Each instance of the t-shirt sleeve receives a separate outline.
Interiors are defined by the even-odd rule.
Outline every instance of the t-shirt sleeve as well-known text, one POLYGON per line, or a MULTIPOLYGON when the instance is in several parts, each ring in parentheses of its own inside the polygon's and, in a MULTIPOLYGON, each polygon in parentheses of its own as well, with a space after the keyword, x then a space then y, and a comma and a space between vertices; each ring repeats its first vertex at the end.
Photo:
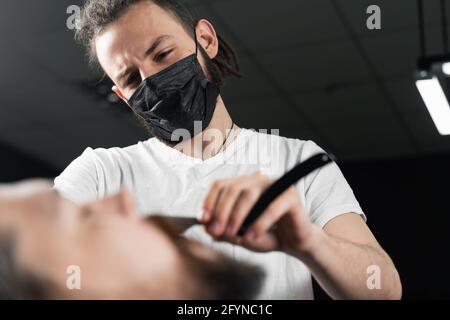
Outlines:
MULTIPOLYGON (((351 188, 337 164, 333 162, 310 174, 304 179, 305 195, 305 206, 310 215, 311 221, 323 228, 329 221, 338 216, 347 213, 355 213, 361 215, 366 222, 366 217, 351 188)), ((302 149, 301 160, 302 162, 314 155, 325 151, 312 141, 307 141, 302 149)))
POLYGON ((98 187, 99 181, 95 159, 94 151, 90 148, 87 148, 83 153, 83 154, 73 161, 54 181, 54 187, 62 197, 77 203, 84 203, 98 199, 98 187))

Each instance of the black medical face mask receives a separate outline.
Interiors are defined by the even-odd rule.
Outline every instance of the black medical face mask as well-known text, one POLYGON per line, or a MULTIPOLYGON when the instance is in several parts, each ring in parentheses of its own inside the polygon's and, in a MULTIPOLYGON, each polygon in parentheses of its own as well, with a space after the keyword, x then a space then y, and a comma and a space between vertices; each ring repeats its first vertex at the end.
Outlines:
POLYGON ((170 143, 181 142, 185 137, 186 131, 173 132, 178 129, 186 129, 190 139, 208 127, 214 113, 220 90, 218 85, 209 81, 206 77, 197 58, 197 53, 182 59, 158 73, 149 77, 143 81, 128 101, 130 106, 135 113, 144 120, 156 137, 170 143), (193 124, 199 121, 201 122, 201 126, 193 124))

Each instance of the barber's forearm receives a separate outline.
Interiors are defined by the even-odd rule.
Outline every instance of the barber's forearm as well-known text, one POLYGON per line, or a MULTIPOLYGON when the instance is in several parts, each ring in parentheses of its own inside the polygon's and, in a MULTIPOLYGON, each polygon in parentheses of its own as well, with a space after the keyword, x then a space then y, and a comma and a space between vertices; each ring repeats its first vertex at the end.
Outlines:
POLYGON ((390 258, 381 250, 376 249, 371 246, 354 243, 328 235, 322 229, 315 229, 313 239, 310 247, 306 253, 299 254, 296 256, 307 265, 315 278, 324 290, 334 299, 397 299, 401 298, 401 285, 398 273, 390 258), (367 280, 372 275, 367 273, 367 268, 373 265, 379 267, 381 280, 381 284, 380 288, 368 289, 367 280))

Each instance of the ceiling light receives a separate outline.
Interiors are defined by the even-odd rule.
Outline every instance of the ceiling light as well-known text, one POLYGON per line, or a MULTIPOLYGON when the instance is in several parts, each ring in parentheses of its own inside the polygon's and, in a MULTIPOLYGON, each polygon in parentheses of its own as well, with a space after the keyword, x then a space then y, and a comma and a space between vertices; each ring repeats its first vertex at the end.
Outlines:
POLYGON ((440 83, 437 77, 433 76, 432 78, 426 79, 420 79, 416 81, 416 85, 432 118, 438 130, 441 135, 450 135, 450 106, 446 96, 440 83))
POLYGON ((444 53, 439 55, 427 55, 427 50, 424 8, 424 0, 418 0, 418 13, 420 48, 421 54, 418 60, 418 71, 416 74, 416 85, 436 127, 441 135, 450 135, 450 105, 445 92, 449 90, 450 62, 450 55, 447 24, 447 13, 445 0, 441 0, 442 41, 443 43, 444 53))
POLYGON ((450 62, 445 62, 447 63, 443 63, 442 67, 442 71, 445 75, 450 76, 450 62))

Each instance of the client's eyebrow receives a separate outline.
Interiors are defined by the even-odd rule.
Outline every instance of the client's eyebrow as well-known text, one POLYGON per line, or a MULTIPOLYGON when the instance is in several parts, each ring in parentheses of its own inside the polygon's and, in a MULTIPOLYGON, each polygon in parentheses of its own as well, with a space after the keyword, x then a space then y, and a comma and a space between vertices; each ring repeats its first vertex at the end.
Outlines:
MULTIPOLYGON (((160 46, 162 42, 173 37, 174 36, 168 35, 162 35, 158 37, 157 37, 146 51, 144 55, 144 57, 146 57, 154 53, 156 49, 160 46)), ((119 83, 123 88, 125 85, 125 81, 128 75, 133 72, 133 67, 127 67, 124 71, 120 72, 116 77, 117 79, 117 83, 119 83)))
POLYGON ((171 238, 178 238, 183 230, 180 230, 179 226, 172 220, 169 217, 169 219, 162 215, 152 215, 145 217, 143 220, 148 223, 151 223, 156 226, 165 233, 171 238))

